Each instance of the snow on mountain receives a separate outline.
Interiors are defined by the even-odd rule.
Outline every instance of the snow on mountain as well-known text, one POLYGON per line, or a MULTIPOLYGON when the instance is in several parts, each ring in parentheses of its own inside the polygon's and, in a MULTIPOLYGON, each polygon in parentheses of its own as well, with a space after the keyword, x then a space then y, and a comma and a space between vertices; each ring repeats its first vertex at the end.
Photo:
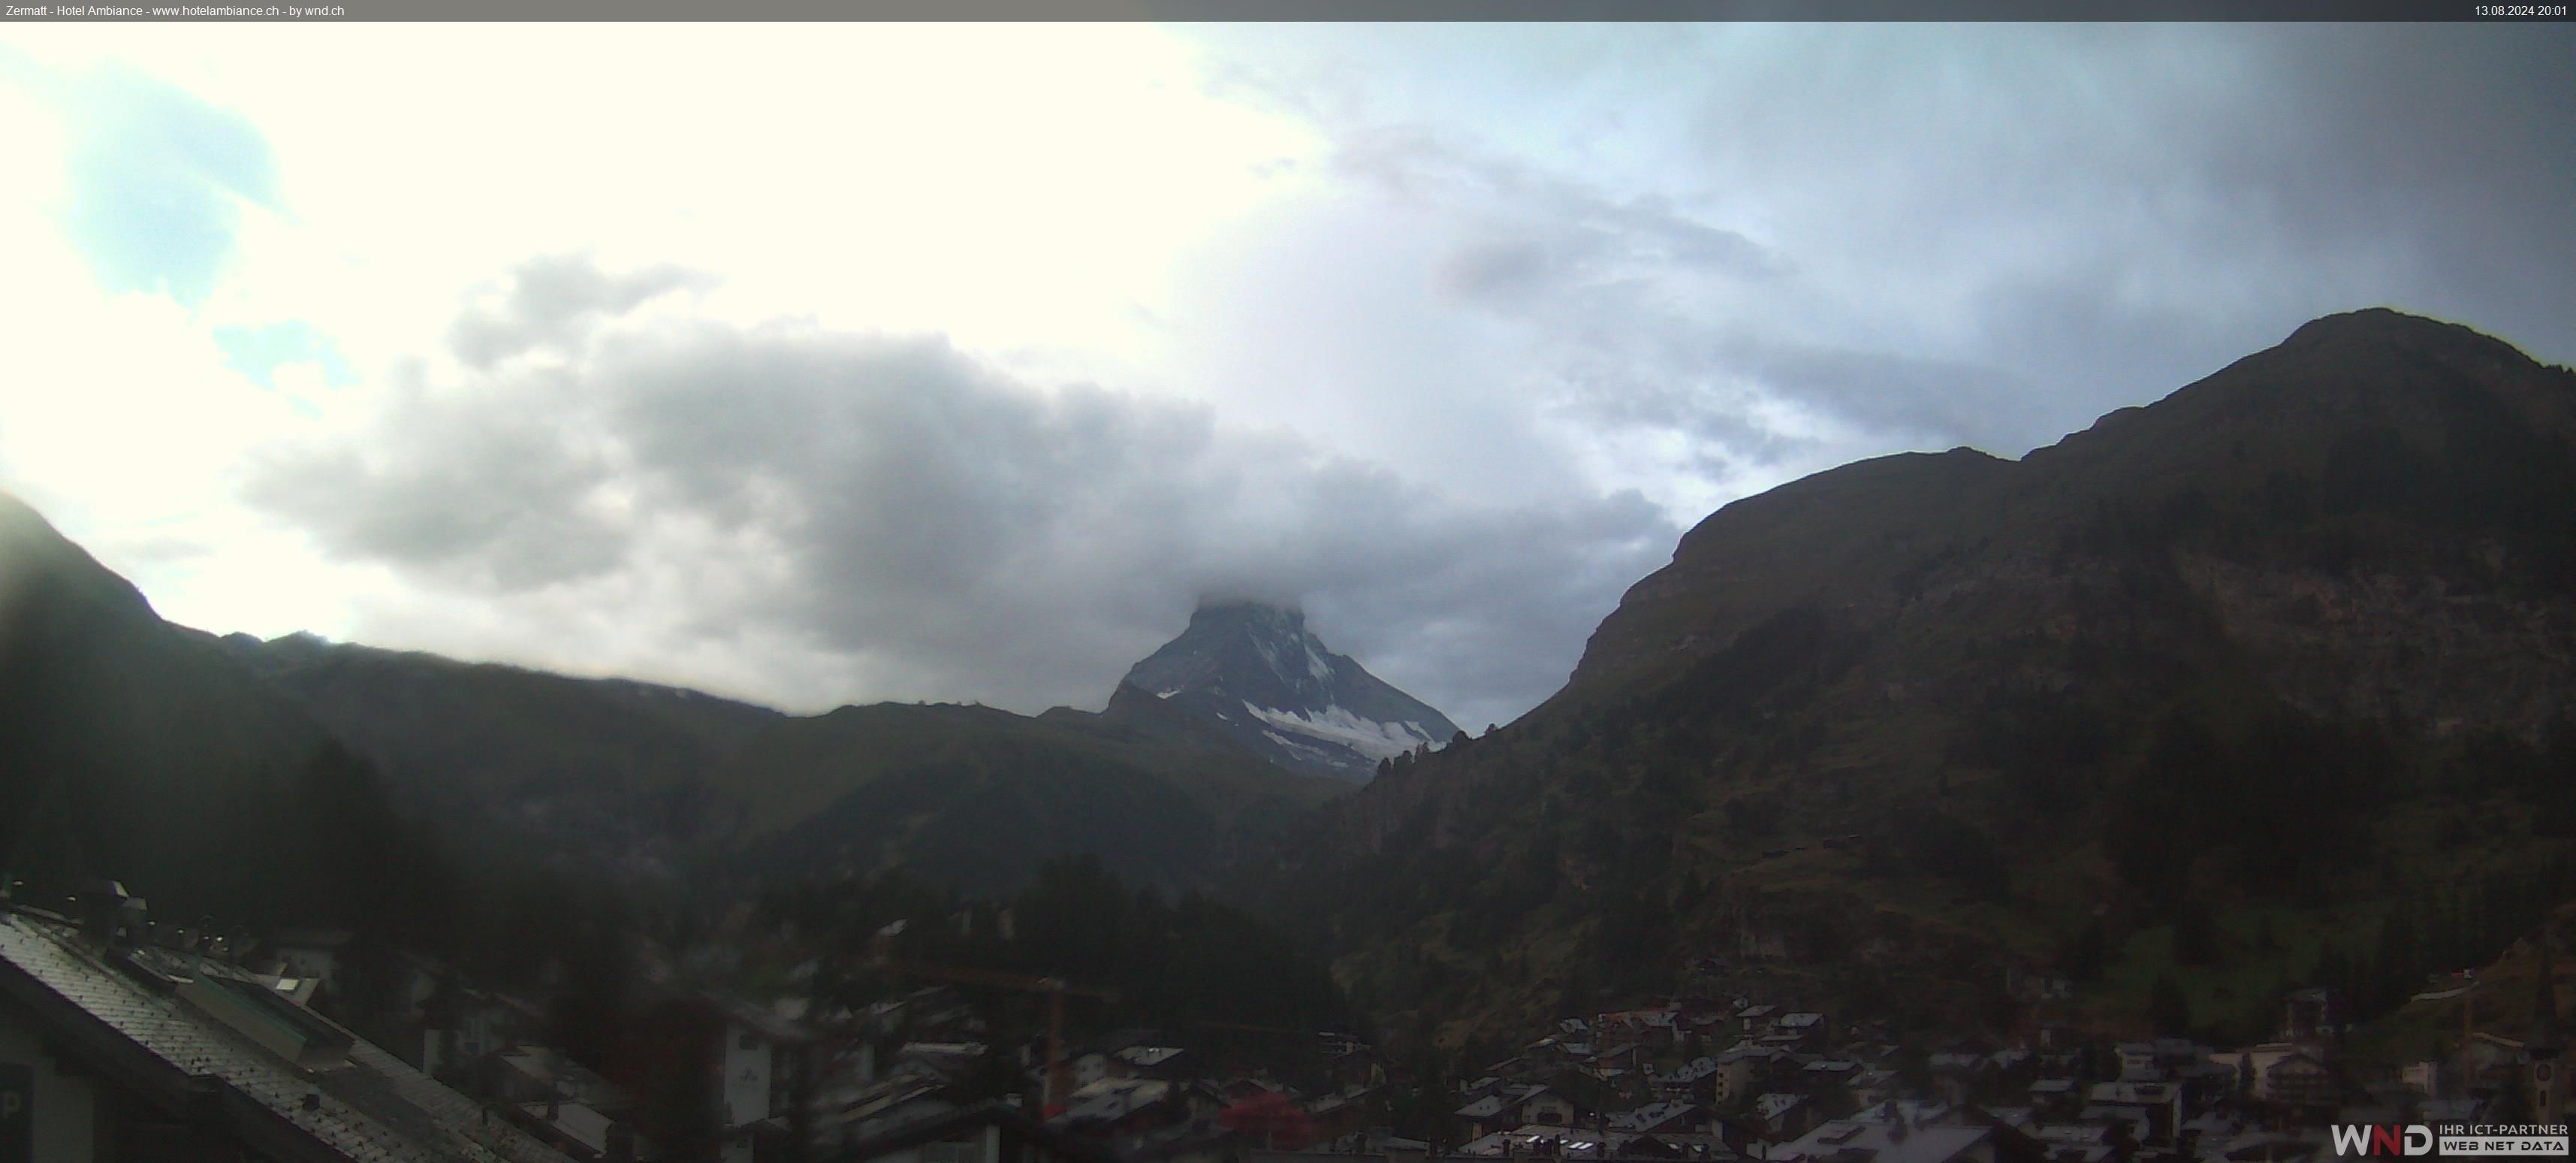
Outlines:
POLYGON ((1443 714, 1371 674, 1352 658, 1332 652, 1306 628, 1301 611, 1267 604, 1243 602, 1201 605, 1185 632, 1130 669, 1126 683, 1198 718, 1235 745, 1293 769, 1363 782, 1373 777, 1378 762, 1409 750, 1444 745, 1458 730, 1443 714))
POLYGON ((1246 703, 1244 708, 1261 721, 1290 732, 1332 741, 1375 759, 1384 759, 1428 745, 1436 747, 1446 741, 1433 738, 1418 722, 1386 723, 1361 718, 1339 705, 1327 706, 1321 713, 1261 707, 1246 703))

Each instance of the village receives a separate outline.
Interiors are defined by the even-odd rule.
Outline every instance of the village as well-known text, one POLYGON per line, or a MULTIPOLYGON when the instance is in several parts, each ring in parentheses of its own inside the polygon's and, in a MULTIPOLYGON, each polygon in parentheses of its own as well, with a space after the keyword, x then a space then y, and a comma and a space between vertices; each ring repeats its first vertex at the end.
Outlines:
MULTIPOLYGON (((462 1135, 493 1158, 941 1163, 1267 1163, 1503 1159, 2035 1163, 2335 1158, 2335 1126, 2562 1122, 2566 1099, 2554 989, 2537 989, 2529 1041, 2474 1032, 2452 1057, 2374 1071, 2338 1051, 2350 1022, 2328 990, 2300 989, 2283 996, 2277 1038, 2254 1045, 2214 1046, 2173 1038, 2100 1044, 2044 1021, 2029 1044, 1904 1044, 1866 1015, 1835 1014, 1788 997, 1692 993, 1640 1008, 1560 1017, 1515 1053, 1460 1078, 1423 1077, 1350 1032, 1227 1026, 1072 1033, 1066 1005, 1102 995, 1065 980, 959 967, 906 966, 910 986, 859 1007, 818 1001, 820 966, 804 965, 766 998, 685 985, 673 965, 652 970, 649 1040, 683 1070, 639 1094, 549 1043, 561 1016, 524 997, 476 988, 436 961, 405 957, 384 1013, 366 1014, 338 932, 283 932, 264 940, 161 923, 113 884, 42 902, 16 885, 0 920, 0 1034, 44 1049, 55 1067, 32 1084, 39 1110, 84 1107, 94 1121, 157 1108, 154 1086, 195 1087, 203 1110, 268 1103, 284 1125, 328 1141, 332 1114, 421 1136, 420 1158, 457 1157, 436 1134, 462 1135), (1047 1015, 1042 1034, 1006 1034, 1031 1013, 1047 1015)), ((243 1125, 210 1115, 170 1122, 173 1143, 243 1125)), ((2065 983, 2041 980, 2038 995, 2062 999, 2065 983)))

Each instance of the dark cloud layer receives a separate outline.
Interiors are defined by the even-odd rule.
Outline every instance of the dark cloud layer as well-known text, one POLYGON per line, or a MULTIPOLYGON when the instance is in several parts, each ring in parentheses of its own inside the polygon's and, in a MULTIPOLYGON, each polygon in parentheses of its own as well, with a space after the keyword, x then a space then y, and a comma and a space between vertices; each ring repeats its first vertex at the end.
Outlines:
POLYGON ((1533 380, 1552 384, 1564 412, 1602 431, 1674 434, 1695 449, 1669 466, 1755 480, 1870 453, 1968 443, 2013 456, 2120 406, 2145 403, 2326 313, 2381 304, 2473 322, 2556 361, 2576 355, 2576 230, 2566 217, 2576 151, 2561 110, 2576 105, 2576 28, 2527 26, 1714 26, 1525 37, 1511 29, 1395 30, 1367 38, 1210 32, 1224 88, 1328 125, 1341 172, 1455 237, 1429 281, 1453 302, 1511 321, 1532 336, 1533 380))
POLYGON ((246 494, 341 557, 390 563, 458 589, 496 595, 675 565, 655 558, 655 527, 697 521, 775 561, 741 563, 761 583, 713 596, 692 616, 709 625, 782 630, 888 678, 880 690, 808 692, 809 705, 862 697, 971 698, 1029 710, 1061 702, 1096 705, 1125 666, 1180 629, 1200 594, 1249 594, 1305 603, 1329 641, 1465 721, 1508 718, 1556 688, 1592 627, 1629 583, 1661 563, 1678 531, 1638 495, 1570 497, 1553 505, 1499 507, 1465 503, 1375 465, 1327 455, 1293 438, 1231 431, 1207 410, 1079 385, 1050 390, 1020 382, 929 337, 860 335, 789 323, 748 329, 701 322, 624 323, 617 315, 655 285, 547 260, 522 271, 512 302, 540 294, 525 285, 624 288, 575 310, 512 315, 512 343, 556 352, 557 360, 484 362, 483 332, 459 330, 460 380, 406 385, 377 427, 344 441, 274 450, 246 494))

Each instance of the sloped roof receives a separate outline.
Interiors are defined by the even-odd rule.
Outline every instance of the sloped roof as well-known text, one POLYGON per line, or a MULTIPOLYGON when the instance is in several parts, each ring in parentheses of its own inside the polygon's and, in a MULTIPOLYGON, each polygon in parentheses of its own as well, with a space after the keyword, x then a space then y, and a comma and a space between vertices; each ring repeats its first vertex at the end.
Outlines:
POLYGON ((1824 1124, 1799 1139, 1774 1148, 1769 1157, 1776 1160, 1831 1159, 1846 1151, 1867 1151, 1875 1163, 1945 1163, 1964 1154, 1994 1133, 1986 1127, 1926 1126, 1908 1127, 1903 1124, 1838 1120, 1824 1124))
POLYGON ((1132 1065, 1147 1068, 1158 1066, 1185 1052, 1180 1048, 1165 1046, 1133 1046, 1116 1051, 1114 1056, 1132 1065))
POLYGON ((1679 1101, 1662 1101, 1649 1104, 1621 1114, 1609 1120, 1608 1128, 1612 1130, 1631 1131, 1651 1130, 1694 1111, 1696 1107, 1690 1103, 1679 1101))
POLYGON ((0 915, 0 994, 22 1006, 38 1024, 109 1079, 162 1103, 216 1102, 243 1139, 290 1158, 340 1158, 371 1163, 569 1163, 567 1158, 372 1044, 353 1037, 345 1065, 323 1070, 300 1069, 187 1002, 113 966, 84 944, 70 924, 18 909, 0 915))

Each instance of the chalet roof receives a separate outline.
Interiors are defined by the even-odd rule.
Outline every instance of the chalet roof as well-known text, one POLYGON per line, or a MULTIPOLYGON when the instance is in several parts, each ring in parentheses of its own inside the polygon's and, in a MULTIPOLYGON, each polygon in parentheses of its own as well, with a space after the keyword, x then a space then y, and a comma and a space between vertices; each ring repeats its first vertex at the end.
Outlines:
POLYGON ((2319 1057, 2309 1052, 2302 1050, 2284 1055, 2265 1071, 2267 1075, 2277 1073, 2325 1073, 2328 1068, 2319 1057))
POLYGON ((1697 1081, 1716 1073, 1721 1065, 1716 1058, 1703 1055, 1669 1071, 1658 1073, 1654 1076, 1657 1081, 1669 1085, 1682 1085, 1697 1081))
POLYGON ((709 993, 704 996, 728 1022, 748 1030, 768 1043, 790 1045, 811 1041, 813 1036, 799 1025, 790 1021, 769 1009, 730 995, 709 993))
MULTIPOLYGON (((568 1163, 564 1157, 372 1044, 350 1036, 344 1060, 332 1069, 303 1069, 182 996, 176 960, 159 964, 170 973, 157 983, 148 974, 115 967, 69 924, 25 909, 0 913, 0 996, 102 1078, 173 1110, 204 1102, 222 1110, 238 1135, 271 1145, 272 1153, 321 1151, 370 1163, 446 1163, 461 1159, 510 1163, 568 1163)), ((226 974, 218 967, 199 967, 194 974, 226 974)))
POLYGON ((1511 1096, 1510 1101, 1516 1105, 1534 1100, 1543 1096, 1551 1095, 1579 1107, 1588 1106, 1565 1092, 1554 1087, 1543 1084, 1527 1084, 1508 1089, 1506 1094, 1516 1091, 1520 1092, 1511 1096))

